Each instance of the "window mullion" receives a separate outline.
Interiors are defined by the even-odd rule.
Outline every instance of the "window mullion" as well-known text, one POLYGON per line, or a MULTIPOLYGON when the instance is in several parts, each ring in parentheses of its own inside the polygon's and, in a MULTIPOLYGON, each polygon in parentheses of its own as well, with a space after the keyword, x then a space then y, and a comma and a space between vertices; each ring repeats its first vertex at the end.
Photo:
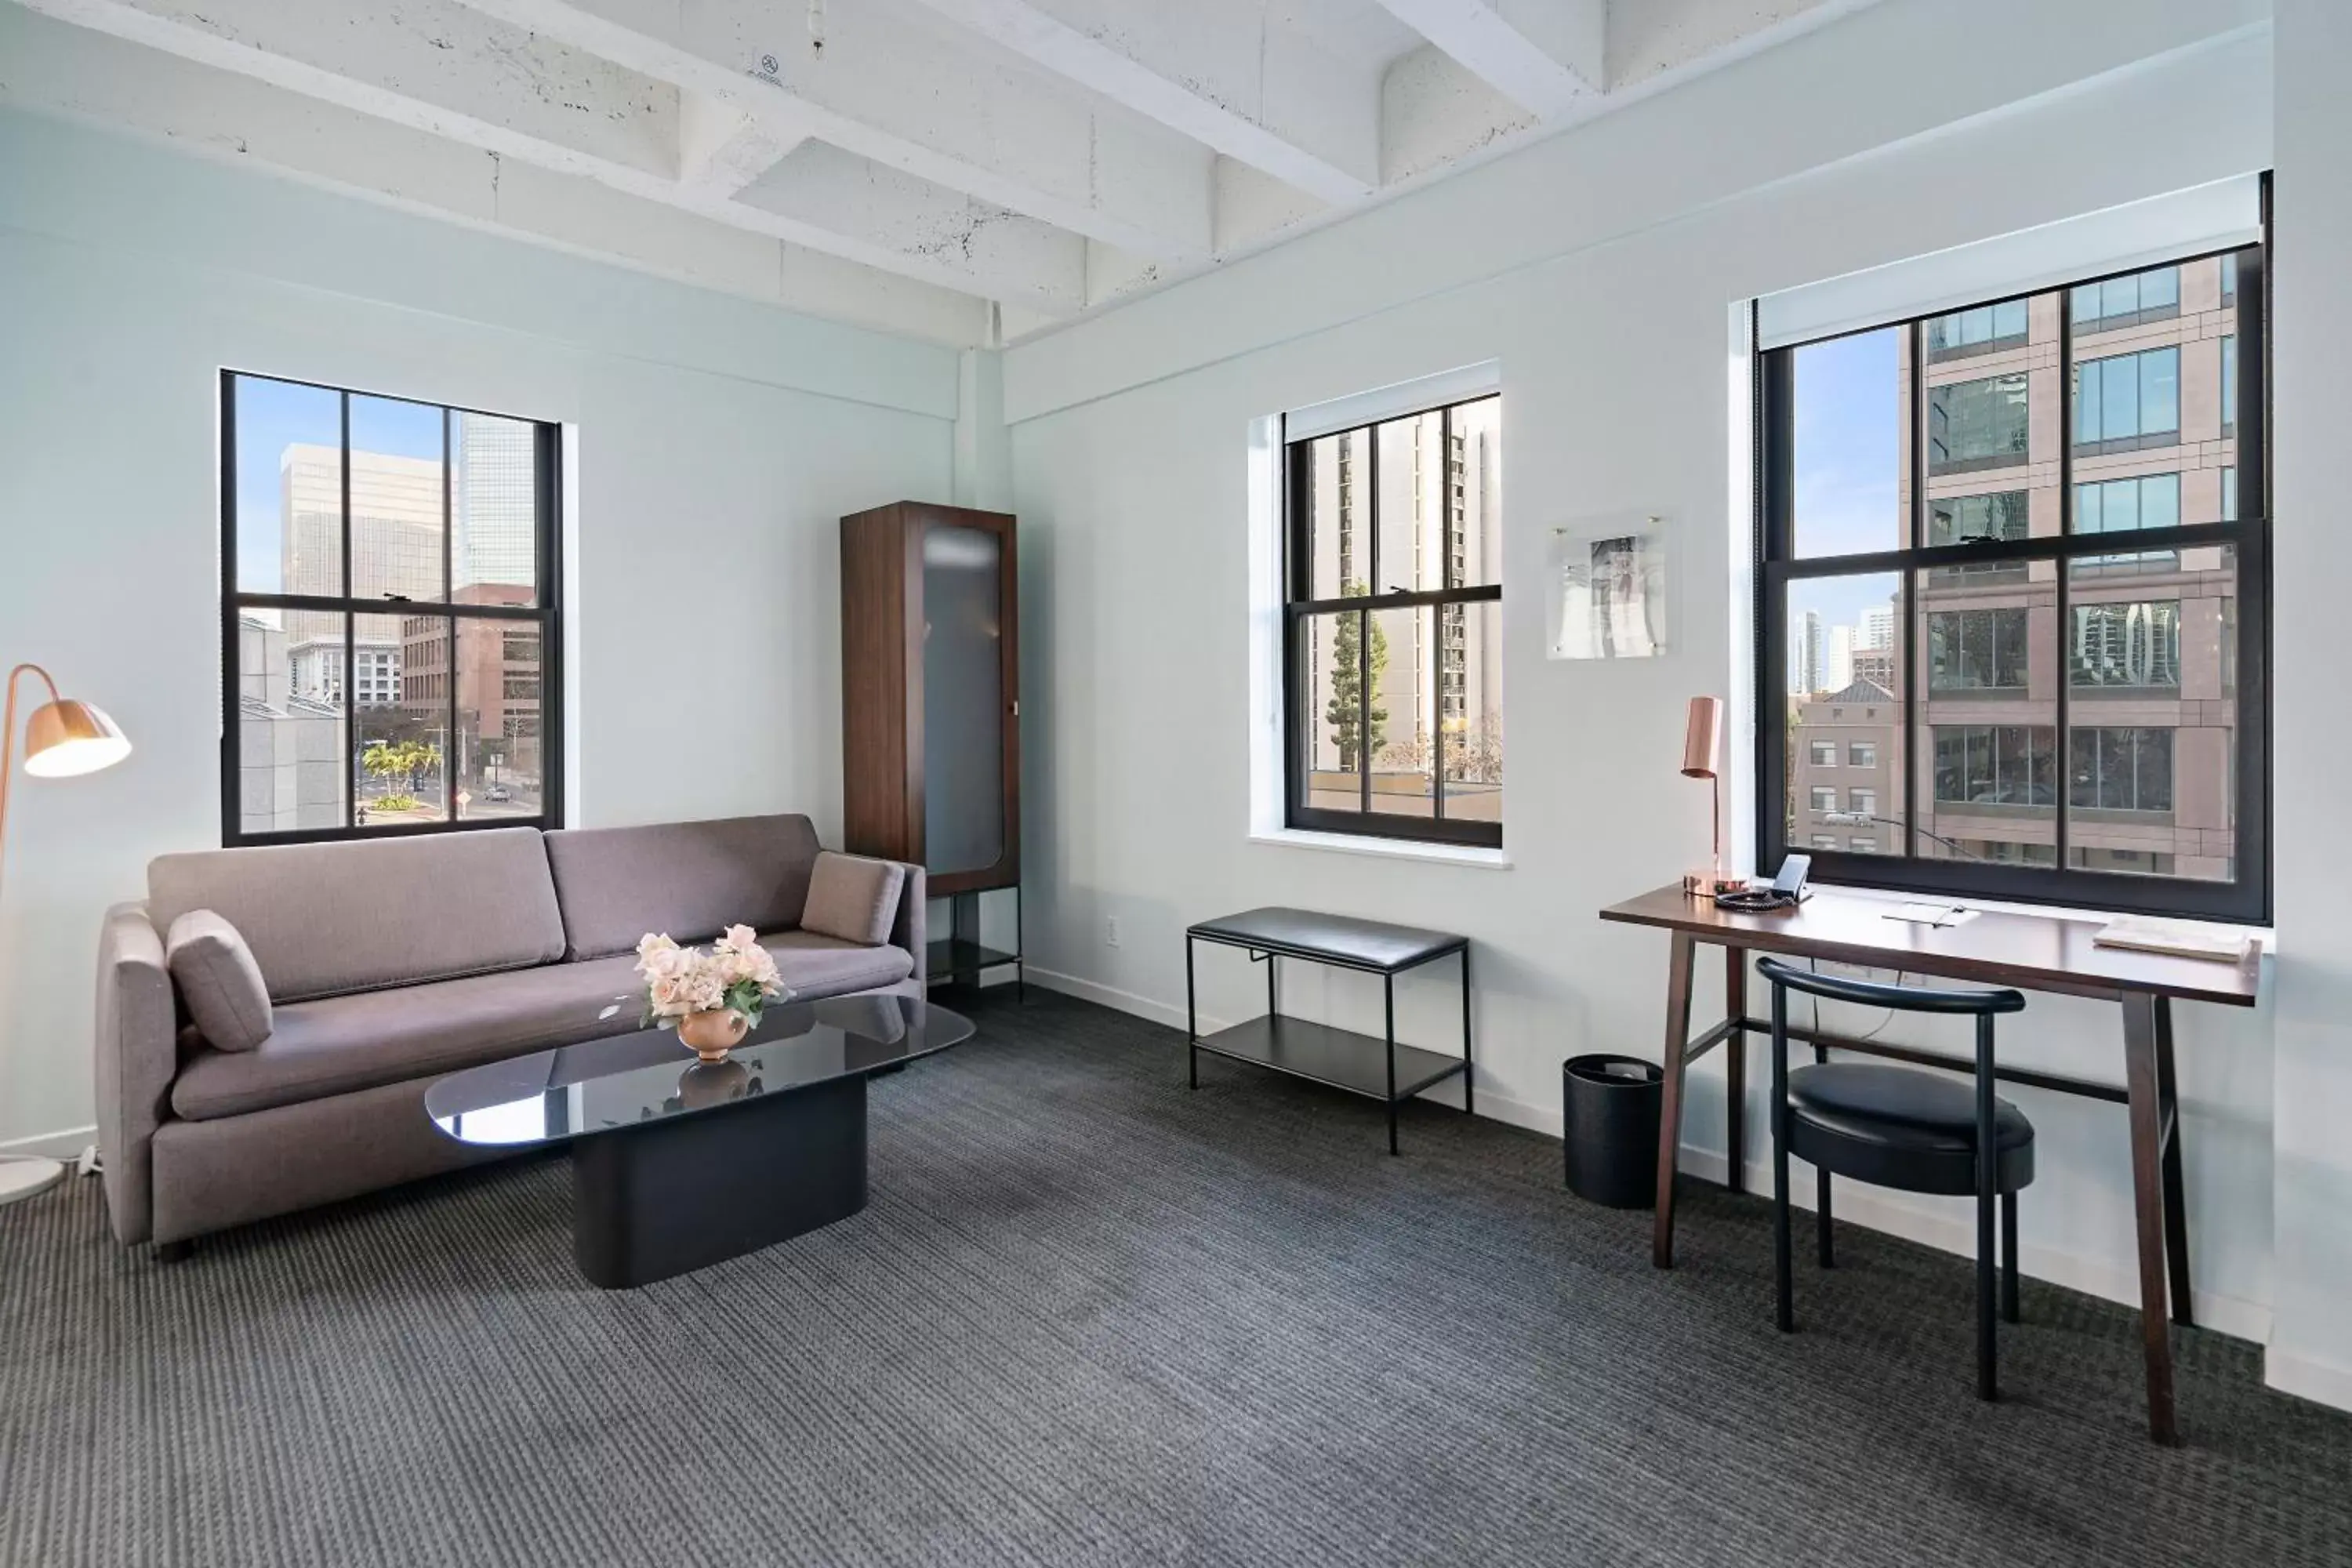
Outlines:
MULTIPOLYGON (((2073 555, 2059 556, 2054 564, 2055 584, 2053 651, 2054 706, 2053 869, 2062 874, 2067 869, 2071 833, 2071 742, 2070 732, 2072 608, 2070 601, 2073 555)), ((2078 433, 2074 427, 2073 289, 2060 289, 2057 300, 2059 336, 2058 397, 2060 540, 2072 544, 2075 532, 2073 450, 2078 433)))
MULTIPOLYGON (((357 775, 358 724, 354 689, 356 614, 347 607, 342 617, 344 628, 341 702, 344 728, 341 751, 345 789, 344 827, 357 827, 357 775)), ((355 600, 351 501, 351 426, 350 393, 338 393, 340 426, 339 446, 339 478, 342 596, 348 605, 355 600)))
MULTIPOLYGON (((1927 736, 1932 750, 1932 729, 1925 721, 1918 698, 1918 612, 1917 572, 1906 567, 1898 580, 1904 606, 1901 658, 1904 686, 1900 740, 1903 766, 1904 859, 1916 860, 1917 853, 1916 825, 1920 811, 1921 736, 1927 736)), ((1916 320, 1908 327, 1911 366, 1909 410, 1910 489, 1907 546, 1916 552, 1924 541, 1927 509, 1926 408, 1927 400, 1924 324, 1916 320)))

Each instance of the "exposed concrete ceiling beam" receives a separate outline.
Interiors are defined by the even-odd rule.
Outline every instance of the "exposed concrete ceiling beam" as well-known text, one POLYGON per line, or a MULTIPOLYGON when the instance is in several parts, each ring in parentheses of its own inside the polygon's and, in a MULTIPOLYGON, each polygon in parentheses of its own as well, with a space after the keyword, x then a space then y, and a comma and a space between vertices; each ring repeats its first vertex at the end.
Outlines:
POLYGON ((1085 251, 1079 237, 975 202, 960 192, 929 188, 928 212, 915 212, 917 182, 898 189, 897 224, 888 237, 829 228, 806 217, 732 201, 725 185, 751 163, 748 184, 772 137, 765 117, 711 140, 723 117, 696 110, 703 150, 686 158, 677 90, 555 40, 513 33, 448 0, 408 0, 400 16, 288 5, 270 0, 21 0, 29 9, 557 173, 583 176, 626 194, 940 287, 1022 302, 1047 313, 1071 313, 1085 305, 1085 251), (977 252, 950 242, 979 221, 992 227, 1000 243, 977 252), (700 183, 681 181, 682 164, 699 157, 700 183))
POLYGON ((1549 121, 1589 103, 1605 86, 1606 0, 1377 0, 1381 5, 1426 37, 1432 44, 1514 102, 1549 121))
POLYGON ((388 206, 798 311, 961 347, 989 341, 990 305, 968 291, 939 288, 621 192, 601 183, 541 168, 440 136, 0 4, 0 100, 16 108, 95 123, 388 206))
POLYGON ((1137 6, 1116 0, 918 0, 935 12, 1085 88, 1116 100, 1216 151, 1337 205, 1361 200, 1377 189, 1379 153, 1376 82, 1327 48, 1283 47, 1297 37, 1270 38, 1266 0, 1195 0, 1182 6, 1137 6))
POLYGON ((681 184, 707 196, 728 198, 752 184, 806 140, 805 130, 783 127, 778 115, 754 116, 733 104, 680 89, 677 178, 681 184))
POLYGON ((867 0, 828 8, 820 51, 803 6, 755 0, 465 0, 488 16, 725 102, 782 105, 811 135, 871 160, 1003 208, 1175 265, 1210 258, 1210 152, 1129 113, 1084 97, 1063 81, 1018 59, 980 60, 947 27, 915 6, 867 0))

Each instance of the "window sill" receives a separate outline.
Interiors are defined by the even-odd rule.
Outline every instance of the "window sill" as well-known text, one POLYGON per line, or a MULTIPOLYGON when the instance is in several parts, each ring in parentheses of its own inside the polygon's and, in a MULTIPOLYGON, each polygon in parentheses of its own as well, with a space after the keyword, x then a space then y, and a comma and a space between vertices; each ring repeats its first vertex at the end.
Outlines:
POLYGON ((1249 842, 1290 847, 1317 849, 1495 869, 1510 869, 1512 863, 1505 850, 1485 847, 1379 838, 1293 828, 1281 828, 1251 832, 1249 842))

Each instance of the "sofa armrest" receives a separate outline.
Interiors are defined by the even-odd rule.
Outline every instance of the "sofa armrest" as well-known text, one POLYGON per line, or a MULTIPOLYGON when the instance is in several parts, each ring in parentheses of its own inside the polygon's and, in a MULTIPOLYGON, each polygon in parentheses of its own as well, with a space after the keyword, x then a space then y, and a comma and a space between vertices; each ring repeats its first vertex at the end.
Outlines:
POLYGON ((126 902, 109 909, 102 926, 97 975, 95 1064, 98 1129, 109 1215, 116 1237, 126 1245, 148 1240, 152 1230, 152 1139, 168 1113, 168 1094, 177 1068, 177 1020, 174 993, 165 964, 163 943, 142 904, 126 902))
POLYGON ((919 866, 901 863, 906 873, 901 890, 899 907, 890 930, 890 942, 910 953, 913 961, 912 980, 919 996, 927 984, 927 885, 925 869, 919 866))

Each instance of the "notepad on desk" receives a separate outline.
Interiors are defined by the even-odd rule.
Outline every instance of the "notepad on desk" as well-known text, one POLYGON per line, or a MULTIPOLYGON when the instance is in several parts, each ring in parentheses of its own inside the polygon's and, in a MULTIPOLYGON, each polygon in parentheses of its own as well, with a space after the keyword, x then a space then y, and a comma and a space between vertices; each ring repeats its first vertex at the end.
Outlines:
POLYGON ((1958 925, 1975 918, 1978 911, 1957 905, 1924 902, 1906 902, 1885 911, 1884 918, 1906 922, 1942 928, 1958 925))
POLYGON ((2114 919, 2093 937, 2095 945, 2221 962, 2243 963, 2252 951, 2254 939, 2249 933, 2211 927, 2137 917, 2114 919))

